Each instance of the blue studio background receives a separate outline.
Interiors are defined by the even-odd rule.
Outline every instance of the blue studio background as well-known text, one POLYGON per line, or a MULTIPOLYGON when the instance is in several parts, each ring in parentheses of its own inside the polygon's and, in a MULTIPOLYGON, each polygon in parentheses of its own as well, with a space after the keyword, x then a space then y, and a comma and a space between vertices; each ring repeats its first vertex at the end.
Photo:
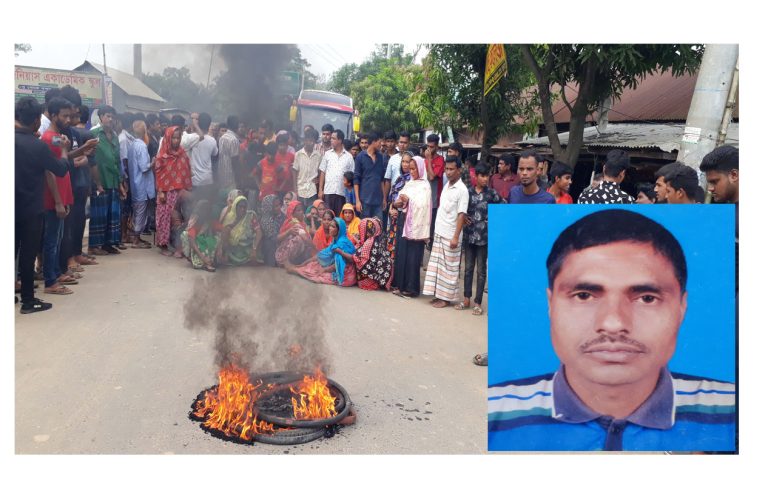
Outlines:
POLYGON ((551 345, 546 296, 547 281, 546 260, 552 245, 561 231, 580 218, 595 211, 609 209, 628 209, 642 214, 665 226, 679 241, 685 253, 688 269, 688 310, 679 332, 676 351, 669 365, 671 371, 735 382, 735 217, 733 204, 709 204, 673 205, 489 205, 489 250, 488 273, 489 281, 488 310, 489 384, 548 373, 557 369, 559 362, 551 345))

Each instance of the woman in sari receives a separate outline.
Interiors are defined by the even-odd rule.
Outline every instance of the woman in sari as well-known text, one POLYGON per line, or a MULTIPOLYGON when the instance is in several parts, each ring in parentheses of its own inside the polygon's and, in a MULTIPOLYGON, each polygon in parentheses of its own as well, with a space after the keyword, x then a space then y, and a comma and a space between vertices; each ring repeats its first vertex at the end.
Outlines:
POLYGON ((223 228, 220 222, 213 218, 211 204, 206 200, 202 200, 197 203, 185 230, 180 234, 184 256, 191 262, 194 269, 201 269, 211 272, 215 272, 214 261, 218 252, 220 240, 219 233, 223 228))
POLYGON ((237 189, 232 189, 228 194, 226 200, 226 205, 221 211, 219 218, 219 222, 223 223, 224 220, 227 214, 230 210, 234 201, 239 195, 244 195, 241 191, 237 189))
POLYGON ((260 221, 260 225, 262 233, 261 248, 262 259, 265 265, 273 266, 277 266, 275 256, 278 245, 277 241, 281 226, 284 220, 284 215, 280 212, 281 204, 280 200, 275 194, 271 194, 264 197, 261 202, 260 221))
POLYGON ((234 265, 253 264, 257 262, 257 257, 261 239, 261 230, 258 219, 254 211, 247 209, 247 198, 241 195, 236 198, 230 210, 223 221, 222 244, 220 248, 220 261, 225 264, 234 265))
POLYGON ((278 265, 283 266, 289 262, 295 265, 303 263, 314 255, 316 250, 309 232, 304 223, 303 214, 303 209, 300 201, 296 200, 290 202, 286 211, 286 219, 280 229, 278 240, 279 245, 275 254, 275 258, 278 265))
POLYGON ((316 207, 310 205, 306 210, 304 218, 304 221, 311 237, 315 238, 314 237, 318 230, 321 226, 321 215, 318 211, 316 207))
POLYGON ((288 218, 288 207, 290 203, 297 200, 297 196, 294 192, 288 191, 283 196, 283 201, 281 209, 282 214, 288 218))
POLYGON ((165 133, 162 144, 155 161, 154 168, 156 180, 157 197, 156 214, 156 245, 161 249, 161 253, 166 256, 173 255, 168 248, 171 231, 171 217, 181 190, 188 190, 192 187, 190 163, 188 156, 180 145, 182 132, 181 127, 168 127, 165 133))
POLYGON ((342 208, 341 215, 347 227, 347 237, 356 247, 360 239, 359 230, 360 218, 356 216, 354 206, 349 203, 345 203, 342 208))
POLYGON ((313 242, 317 251, 319 251, 331 245, 332 241, 329 231, 329 225, 334 220, 335 216, 332 210, 326 209, 323 214, 321 222, 321 225, 313 237, 313 242))
POLYGON ((403 297, 417 297, 420 292, 420 273, 425 243, 429 239, 432 208, 431 207, 431 190, 429 182, 426 177, 426 163, 422 157, 415 157, 410 160, 409 165, 411 178, 401 190, 390 211, 390 215, 397 215, 397 230, 394 279, 392 283, 393 293, 403 297))
POLYGON ((347 237, 345 221, 340 218, 336 218, 329 224, 329 232, 333 240, 331 244, 301 265, 295 266, 290 263, 286 264, 286 270, 314 282, 322 284, 335 284, 346 287, 356 284, 356 276, 352 256, 355 251, 354 246, 347 237))
MULTIPOLYGON (((400 192, 407 182, 411 180, 410 171, 410 162, 413 156, 410 152, 406 151, 402 154, 401 161, 401 172, 397 177, 390 190, 388 197, 388 202, 390 206, 397 200, 400 192)), ((395 250, 398 226, 397 223, 399 211, 396 213, 390 212, 389 217, 389 230, 387 236, 387 250, 390 254, 393 264, 395 259, 395 250)))
POLYGON ((357 248, 352 258, 356 268, 358 285, 362 290, 375 290, 382 288, 389 290, 392 280, 392 260, 386 248, 386 242, 382 235, 381 221, 375 217, 361 220, 360 227, 361 244, 357 248))

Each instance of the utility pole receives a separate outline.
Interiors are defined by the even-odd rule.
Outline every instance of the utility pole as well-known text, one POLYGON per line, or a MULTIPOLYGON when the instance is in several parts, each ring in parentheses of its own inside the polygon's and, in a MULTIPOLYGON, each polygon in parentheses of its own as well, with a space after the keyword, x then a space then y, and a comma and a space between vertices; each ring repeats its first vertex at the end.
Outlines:
POLYGON ((727 106, 738 61, 738 44, 713 44, 706 46, 688 114, 686 125, 677 159, 678 161, 694 168, 698 173, 701 186, 706 188, 706 182, 699 168, 702 158, 717 146, 717 142, 724 117, 728 110, 727 106))

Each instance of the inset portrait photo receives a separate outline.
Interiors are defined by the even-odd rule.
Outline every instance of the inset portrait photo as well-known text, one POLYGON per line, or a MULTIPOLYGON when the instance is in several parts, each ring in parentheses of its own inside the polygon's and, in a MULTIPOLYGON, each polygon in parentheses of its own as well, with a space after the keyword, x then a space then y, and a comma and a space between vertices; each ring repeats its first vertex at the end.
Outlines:
POLYGON ((488 447, 489 451, 600 451, 735 452, 737 431, 736 348, 735 214, 733 205, 690 205, 638 206, 506 206, 491 207, 489 218, 489 340, 488 447))

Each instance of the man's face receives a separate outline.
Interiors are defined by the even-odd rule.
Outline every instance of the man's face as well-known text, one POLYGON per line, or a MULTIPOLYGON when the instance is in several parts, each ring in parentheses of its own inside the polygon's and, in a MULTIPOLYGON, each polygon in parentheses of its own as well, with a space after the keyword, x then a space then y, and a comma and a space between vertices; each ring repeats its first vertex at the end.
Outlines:
POLYGON ((70 115, 69 126, 72 127, 77 127, 80 123, 80 108, 78 107, 74 107, 70 115))
POLYGON ((520 158, 518 165, 518 175, 519 175, 521 184, 525 187, 536 183, 539 171, 538 163, 536 161, 535 157, 531 156, 532 157, 520 158))
POLYGON ((277 145, 277 152, 282 155, 284 155, 287 151, 288 147, 288 143, 286 142, 282 142, 277 145))
POLYGON ((315 142, 313 138, 311 137, 307 137, 305 136, 303 141, 303 145, 305 150, 307 153, 311 153, 314 148, 315 142))
POLYGON ((574 388, 588 384, 614 386, 645 382, 655 382, 661 369, 667 364, 674 352, 678 330, 686 312, 687 294, 682 294, 671 262, 655 250, 651 244, 623 241, 584 249, 567 255, 551 289, 547 289, 553 348, 566 369, 566 377, 574 388))
POLYGON ((408 148, 410 144, 410 138, 405 136, 401 136, 398 141, 398 148, 401 153, 406 151, 408 148))
POLYGON ((433 157, 436 155, 438 145, 437 142, 428 142, 427 145, 427 150, 431 153, 433 157))
POLYGON ((708 191, 712 194, 715 201, 720 202, 735 202, 738 186, 738 169, 733 169, 728 173, 712 170, 706 172, 707 185, 708 191))
POLYGON ((483 189, 488 186, 489 178, 490 177, 486 174, 476 174, 476 180, 477 186, 481 189, 483 189))
POLYGON ((451 184, 456 181, 460 178, 460 172, 455 162, 449 162, 445 164, 445 174, 451 184))
POLYGON ((369 146, 370 146, 375 150, 373 151, 378 151, 381 149, 382 141, 381 139, 378 139, 369 144, 369 146))
POLYGON ((105 113, 99 117, 100 123, 104 129, 108 131, 113 129, 114 125, 114 117, 112 113, 105 113))
POLYGON ((688 199, 685 193, 682 189, 675 190, 671 185, 667 184, 667 190, 666 199, 668 203, 673 204, 680 204, 687 203, 688 199))
POLYGON ((387 151, 393 151, 395 147, 396 141, 395 139, 386 139, 384 143, 387 151))
POLYGON ((156 119, 150 126, 151 135, 158 136, 162 133, 162 126, 160 121, 156 119))
POLYGON ((73 111, 73 108, 61 108, 58 114, 51 116, 51 121, 56 124, 57 129, 62 132, 69 126, 70 122, 70 117, 73 111))
POLYGON ((656 196, 657 202, 662 202, 667 200, 667 194, 669 187, 665 180, 664 176, 659 176, 655 183, 654 189, 656 196))
POLYGON ((351 153, 353 157, 355 157, 359 154, 360 150, 359 146, 356 144, 354 144, 350 149, 350 153, 351 153))
POLYGON ((568 192, 572 183, 572 175, 566 174, 556 178, 555 183, 562 192, 568 192))
POLYGON ((240 137, 244 137, 248 134, 247 126, 245 123, 241 123, 238 126, 237 133, 240 137))
POLYGON ((360 146, 361 150, 366 150, 369 144, 369 142, 367 138, 361 138, 359 141, 360 146))
POLYGON ((499 160, 498 165, 499 173, 503 175, 510 171, 511 168, 512 167, 503 160, 499 160))
POLYGON ((339 139, 339 138, 336 133, 332 133, 330 139, 332 148, 335 149, 342 148, 343 146, 343 140, 339 139))
POLYGON ((454 156, 459 157, 460 155, 461 154, 457 150, 450 148, 448 148, 447 151, 447 156, 454 156))
POLYGON ((322 141, 323 144, 327 146, 327 145, 331 143, 332 133, 332 131, 322 131, 321 135, 322 141))
POLYGON ((637 195, 636 202, 636 203, 641 204, 652 204, 655 202, 654 201, 647 197, 645 193, 641 191, 639 191, 637 195))

